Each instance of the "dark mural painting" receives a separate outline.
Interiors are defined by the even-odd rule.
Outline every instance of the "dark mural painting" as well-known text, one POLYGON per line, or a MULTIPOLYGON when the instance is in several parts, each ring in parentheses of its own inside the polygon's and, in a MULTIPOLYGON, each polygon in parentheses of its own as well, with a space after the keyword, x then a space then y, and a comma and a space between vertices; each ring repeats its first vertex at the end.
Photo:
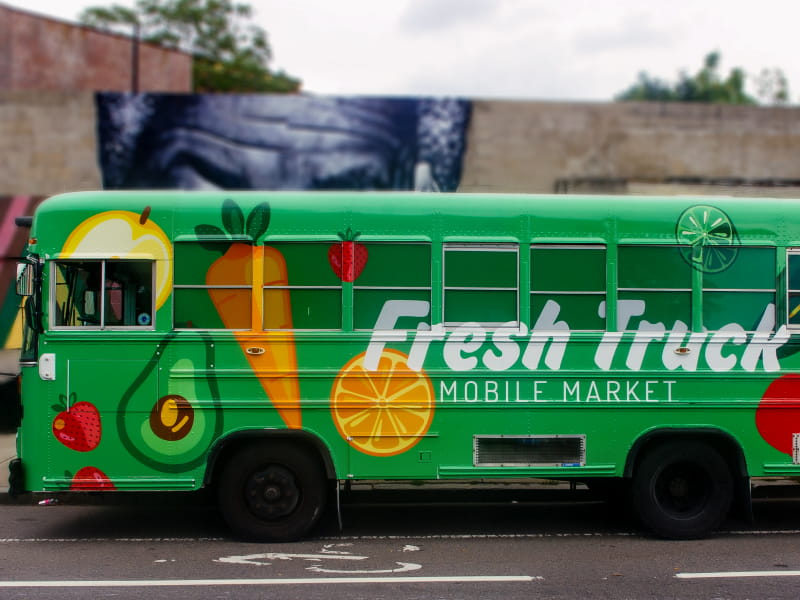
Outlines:
POLYGON ((292 95, 182 95, 101 93, 97 95, 99 154, 104 186, 108 189, 135 188, 318 190, 344 189, 455 191, 460 179, 471 105, 469 101, 456 99, 332 97, 292 95))

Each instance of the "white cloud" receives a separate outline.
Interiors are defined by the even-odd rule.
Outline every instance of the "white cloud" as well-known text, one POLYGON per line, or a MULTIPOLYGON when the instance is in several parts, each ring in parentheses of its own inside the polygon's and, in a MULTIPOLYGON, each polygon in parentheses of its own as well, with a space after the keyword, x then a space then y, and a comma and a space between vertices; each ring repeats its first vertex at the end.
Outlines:
POLYGON ((400 31, 415 34, 443 31, 462 24, 472 25, 485 24, 503 8, 504 0, 428 0, 408 3, 398 23, 400 31))

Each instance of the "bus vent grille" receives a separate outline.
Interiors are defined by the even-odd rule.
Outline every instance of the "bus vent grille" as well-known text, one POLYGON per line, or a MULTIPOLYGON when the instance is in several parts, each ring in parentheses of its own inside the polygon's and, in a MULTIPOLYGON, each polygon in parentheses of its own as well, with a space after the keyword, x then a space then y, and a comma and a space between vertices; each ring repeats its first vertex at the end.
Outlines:
POLYGON ((572 466, 577 467, 585 465, 585 435, 560 435, 518 436, 474 436, 474 466, 572 466))

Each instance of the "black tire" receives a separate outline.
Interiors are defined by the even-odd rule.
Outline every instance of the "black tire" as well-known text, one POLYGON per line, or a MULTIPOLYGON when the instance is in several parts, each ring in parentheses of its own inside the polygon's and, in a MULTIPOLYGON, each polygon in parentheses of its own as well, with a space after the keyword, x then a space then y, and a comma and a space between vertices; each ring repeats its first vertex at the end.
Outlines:
POLYGON ((634 509, 644 526, 658 536, 674 539, 694 539, 706 536, 718 527, 727 515, 733 499, 733 479, 729 465, 715 448, 701 442, 689 441, 679 442, 675 441, 659 445, 646 453, 634 473, 632 493, 634 509))
POLYGON ((326 478, 320 460, 301 446, 280 442, 275 443, 263 442, 248 445, 234 454, 226 463, 218 483, 218 501, 222 515, 235 535, 243 540, 265 542, 282 542, 298 540, 310 530, 322 514, 326 501, 326 478))

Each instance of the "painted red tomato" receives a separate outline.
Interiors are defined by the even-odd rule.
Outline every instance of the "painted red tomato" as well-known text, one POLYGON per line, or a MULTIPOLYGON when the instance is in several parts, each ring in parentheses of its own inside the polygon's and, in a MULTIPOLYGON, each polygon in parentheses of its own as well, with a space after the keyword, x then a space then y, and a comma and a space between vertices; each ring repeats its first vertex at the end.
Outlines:
POLYGON ((763 439, 779 451, 791 456, 793 452, 793 434, 800 433, 800 374, 788 374, 773 381, 766 390, 756 411, 756 426, 763 439))

